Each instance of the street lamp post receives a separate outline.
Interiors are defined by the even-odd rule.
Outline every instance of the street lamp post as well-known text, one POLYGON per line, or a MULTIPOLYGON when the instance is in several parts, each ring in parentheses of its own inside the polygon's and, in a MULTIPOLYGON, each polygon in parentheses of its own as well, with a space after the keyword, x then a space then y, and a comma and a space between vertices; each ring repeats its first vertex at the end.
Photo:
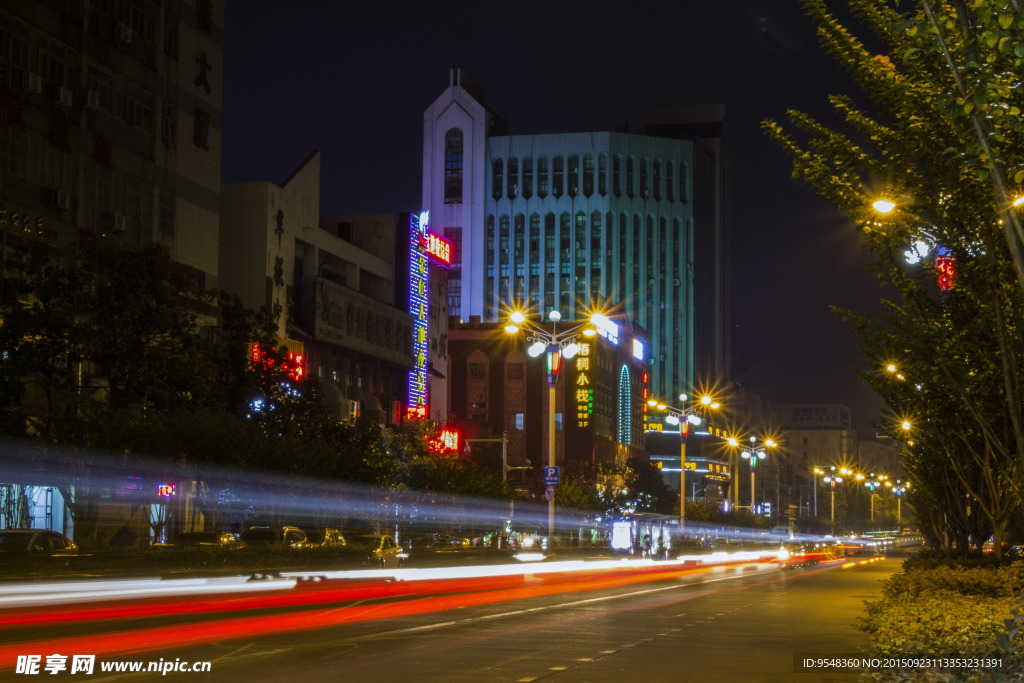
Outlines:
MULTIPOLYGON (((825 483, 829 485, 831 496, 831 516, 830 518, 833 528, 835 523, 835 491, 837 487, 843 480, 836 468, 832 465, 822 478, 825 483)), ((842 470, 843 474, 847 470, 842 470)), ((815 471, 821 472, 820 469, 815 471)))
POLYGON ((909 486, 909 482, 902 482, 901 480, 897 480, 892 487, 892 491, 897 498, 897 531, 902 530, 901 513, 901 500, 903 494, 909 486))
MULTIPOLYGON (((667 423, 679 426, 680 438, 680 537, 685 530, 686 475, 686 449, 690 426, 700 425, 702 421, 701 415, 705 409, 716 409, 720 406, 710 395, 703 395, 696 405, 689 408, 675 408, 652 399, 648 401, 648 405, 669 413, 665 419, 667 423)), ((679 399, 685 404, 688 398, 686 394, 680 394, 679 399)))
MULTIPOLYGON (((596 333, 591 326, 599 314, 594 314, 589 321, 575 324, 568 329, 559 331, 557 326, 562 317, 559 311, 553 310, 547 315, 552 327, 548 330, 528 320, 523 312, 515 311, 510 316, 510 323, 504 328, 507 333, 514 334, 522 330, 526 331, 529 345, 527 352, 532 358, 545 354, 549 405, 548 418, 548 468, 556 468, 556 384, 561 368, 562 358, 570 359, 576 356, 579 351, 579 345, 575 343, 581 332, 590 336, 596 333)), ((555 501, 553 486, 548 499, 548 542, 550 547, 554 541, 554 516, 555 501)))
POLYGON ((758 460, 763 460, 767 458, 767 449, 777 445, 773 440, 768 439, 758 445, 757 437, 752 435, 749 439, 750 446, 739 453, 743 459, 747 459, 750 463, 751 481, 751 512, 756 514, 755 478, 756 474, 756 467, 758 460))
POLYGON ((867 475, 867 478, 864 484, 870 491, 870 521, 874 523, 874 491, 882 484, 881 479, 885 479, 884 475, 880 477, 873 472, 867 475))

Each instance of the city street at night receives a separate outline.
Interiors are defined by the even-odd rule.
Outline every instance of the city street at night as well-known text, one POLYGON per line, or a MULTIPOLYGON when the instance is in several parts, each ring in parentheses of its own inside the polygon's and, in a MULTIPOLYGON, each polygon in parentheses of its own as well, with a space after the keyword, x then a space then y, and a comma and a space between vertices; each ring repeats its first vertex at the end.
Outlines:
MULTIPOLYGON (((5 611, 5 650, 25 654, 41 647, 70 654, 92 647, 98 660, 211 662, 208 680, 534 681, 614 681, 642 677, 652 680, 702 681, 707 680, 780 681, 794 677, 794 655, 838 656, 860 653, 868 642, 855 623, 865 600, 880 597, 879 581, 898 570, 902 558, 881 559, 874 556, 833 560, 806 568, 780 569, 778 563, 724 562, 718 566, 682 567, 673 563, 649 563, 645 572, 578 569, 550 575, 538 573, 451 580, 359 582, 362 599, 354 599, 355 583, 330 579, 257 595, 203 598, 191 615, 184 609, 192 600, 96 603, 79 606, 75 617, 59 626, 40 624, 49 636, 43 645, 30 621, 46 611, 32 610, 22 622, 5 611)), ((857 674, 806 674, 799 680, 857 680, 857 674)), ((178 674, 182 681, 196 674, 178 674)))

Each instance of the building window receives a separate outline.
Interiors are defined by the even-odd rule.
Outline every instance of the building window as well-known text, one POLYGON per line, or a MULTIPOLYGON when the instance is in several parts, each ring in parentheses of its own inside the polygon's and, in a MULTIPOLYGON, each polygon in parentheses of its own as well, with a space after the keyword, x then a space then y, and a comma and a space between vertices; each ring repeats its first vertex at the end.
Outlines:
POLYGON ((524 199, 530 199, 533 193, 533 161, 532 157, 525 157, 522 162, 522 195, 524 199))
POLYGON ((486 380, 487 376, 487 367, 486 363, 470 362, 468 367, 469 373, 469 378, 472 380, 486 380))
POLYGON ((515 199, 518 195, 519 185, 519 168, 518 159, 513 157, 508 160, 508 176, 507 195, 509 199, 515 199))
POLYGON ((523 380, 525 377, 525 363, 509 363, 507 366, 507 380, 523 380))
POLYGON ((648 199, 650 195, 649 178, 649 174, 648 170, 649 160, 645 157, 641 158, 640 167, 640 195, 642 199, 648 199))
POLYGON ((578 155, 574 154, 568 157, 568 189, 567 194, 571 197, 577 197, 579 185, 579 159, 578 155))
POLYGON ((523 431, 525 426, 525 414, 520 412, 521 413, 514 413, 512 416, 512 429, 518 431, 523 431))
POLYGON ((593 155, 588 153, 584 156, 583 167, 583 192, 584 196, 589 198, 593 194, 594 188, 594 162, 593 155))
POLYGON ((636 162, 635 157, 631 156, 626 159, 626 176, 625 180, 626 186, 626 193, 628 197, 633 198, 635 195, 635 166, 636 162))
POLYGON ((502 197, 504 177, 504 168, 502 159, 497 159, 493 161, 492 182, 492 191, 493 197, 496 201, 502 197))
POLYGON ((537 163, 538 182, 537 191, 537 195, 542 199, 548 195, 549 189, 548 161, 547 158, 542 156, 538 158, 537 163))
POLYGON ((560 155, 553 157, 552 166, 552 196, 556 198, 562 197, 564 186, 564 158, 560 155))
POLYGON ((687 184, 688 166, 686 162, 682 162, 679 167, 679 200, 684 203, 689 201, 689 194, 687 184))
POLYGON ((445 167, 444 200, 445 204, 462 204, 463 188, 463 134, 460 129, 454 128, 445 133, 445 167))
POLYGON ((669 202, 674 201, 674 172, 675 162, 670 160, 671 161, 666 162, 666 181, 665 183, 666 197, 669 202))
POLYGON ((616 154, 613 159, 612 178, 613 193, 617 197, 622 196, 622 189, 621 185, 622 179, 622 155, 616 154))
POLYGON ((597 170, 598 180, 598 192, 602 197, 607 195, 607 187, 608 155, 605 153, 601 153, 598 158, 598 166, 597 170))
POLYGON ((662 198, 661 183, 661 162, 658 158, 653 161, 653 194, 655 200, 659 200, 662 198))

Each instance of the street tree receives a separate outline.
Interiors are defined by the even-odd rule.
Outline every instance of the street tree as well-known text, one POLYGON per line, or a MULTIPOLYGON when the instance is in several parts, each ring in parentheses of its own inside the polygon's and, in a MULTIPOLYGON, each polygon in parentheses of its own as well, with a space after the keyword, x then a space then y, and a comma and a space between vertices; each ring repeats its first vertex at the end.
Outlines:
MULTIPOLYGON (((940 500, 953 504, 959 517, 979 516, 999 541, 1010 517, 1021 507, 1024 466, 1024 378, 1022 374, 1024 275, 1019 187, 1024 178, 1024 88, 1020 88, 1024 64, 1024 18, 1017 0, 923 0, 903 3, 892 0, 849 0, 848 4, 883 46, 880 52, 858 39, 828 11, 825 0, 803 0, 826 50, 845 66, 870 99, 871 108, 858 107, 848 95, 829 98, 847 132, 841 132, 801 112, 789 112, 790 123, 802 139, 773 120, 765 122, 766 131, 794 157, 794 176, 808 181, 852 218, 877 261, 879 279, 899 292, 900 302, 888 302, 890 313, 872 326, 866 317, 848 313, 874 364, 896 363, 907 384, 882 392, 895 417, 910 411, 919 413, 910 440, 889 421, 887 429, 907 444, 908 461, 917 471, 910 502, 933 514, 940 500), (938 470, 950 476, 920 477, 938 470), (920 264, 909 270, 903 258, 920 264)), ((931 513, 921 518, 940 524, 931 513)))

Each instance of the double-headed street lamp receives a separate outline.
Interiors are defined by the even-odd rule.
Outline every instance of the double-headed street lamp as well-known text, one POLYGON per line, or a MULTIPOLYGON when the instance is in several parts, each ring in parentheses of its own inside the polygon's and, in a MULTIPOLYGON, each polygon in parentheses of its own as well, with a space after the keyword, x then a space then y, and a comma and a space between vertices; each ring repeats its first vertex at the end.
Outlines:
MULTIPOLYGON (((556 468, 556 382, 561 369, 562 358, 571 359, 579 353, 579 346, 576 341, 581 333, 591 337, 597 332, 592 326, 608 319, 597 312, 586 322, 577 323, 567 329, 559 331, 558 324, 562 315, 556 310, 551 310, 547 316, 552 325, 549 330, 531 321, 520 311, 513 312, 510 316, 510 323, 503 329, 511 335, 525 330, 529 346, 526 352, 532 357, 545 356, 549 403, 548 426, 548 468, 556 468)), ((548 494, 548 542, 550 547, 554 540, 554 489, 548 494)))
MULTIPOLYGON (((767 449, 776 447, 777 443, 771 439, 766 439, 759 443, 757 437, 750 436, 747 444, 741 447, 744 449, 740 452, 740 456, 750 461, 751 485, 751 512, 756 514, 755 479, 756 467, 759 460, 763 460, 767 458, 767 449)), ((740 447, 740 442, 735 438, 731 438, 727 440, 731 446, 740 447)))
POLYGON ((829 485, 831 496, 831 522, 834 527, 835 521, 835 491, 837 487, 843 480, 842 475, 848 475, 852 472, 845 468, 838 469, 834 466, 830 466, 827 471, 819 468, 815 468, 815 473, 821 475, 824 482, 829 485))
POLYGON ((874 493, 877 488, 883 485, 883 483, 888 477, 885 475, 876 475, 873 471, 865 477, 859 474, 857 478, 863 478, 865 487, 869 489, 870 493, 870 521, 874 523, 874 493))
POLYGON ((910 482, 904 482, 901 480, 896 480, 891 487, 892 492, 897 498, 897 531, 900 531, 902 527, 901 516, 901 504, 902 496, 910 486, 910 482))
POLYGON ((700 425, 703 421, 701 415, 708 409, 715 410, 721 406, 709 395, 701 396, 696 405, 686 408, 685 404, 688 399, 687 394, 680 394, 679 399, 684 405, 683 409, 672 407, 653 399, 648 401, 649 406, 668 413, 665 419, 666 423, 673 425, 678 425, 680 436, 680 536, 682 536, 685 527, 686 477, 686 446, 690 426, 700 425))

